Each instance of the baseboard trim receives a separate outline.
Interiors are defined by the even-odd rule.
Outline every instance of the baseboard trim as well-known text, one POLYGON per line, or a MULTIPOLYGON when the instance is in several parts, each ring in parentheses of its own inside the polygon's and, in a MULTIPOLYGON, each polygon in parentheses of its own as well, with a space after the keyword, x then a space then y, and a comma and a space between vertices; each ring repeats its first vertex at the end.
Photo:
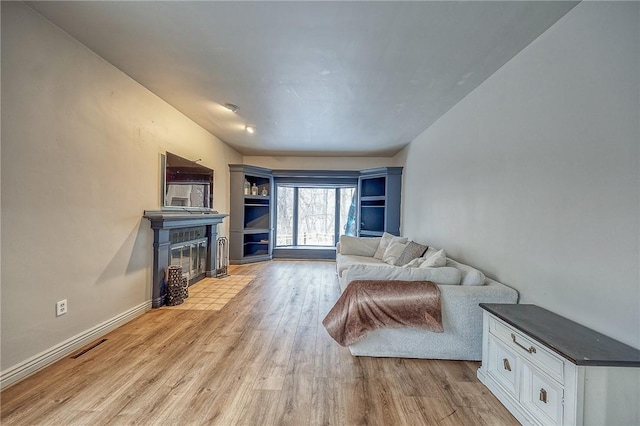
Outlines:
POLYGON ((139 316, 151 309, 151 300, 143 303, 85 331, 62 342, 30 358, 13 366, 8 368, 0 373, 0 391, 62 358, 72 352, 139 316))

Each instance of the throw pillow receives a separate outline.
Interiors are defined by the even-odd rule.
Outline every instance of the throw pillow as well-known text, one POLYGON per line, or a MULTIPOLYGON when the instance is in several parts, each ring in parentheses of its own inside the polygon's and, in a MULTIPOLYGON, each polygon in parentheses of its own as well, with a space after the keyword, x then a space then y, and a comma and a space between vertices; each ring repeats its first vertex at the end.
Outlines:
POLYGON ((396 262, 400 256, 401 256, 407 245, 407 243, 396 242, 392 242, 387 248, 384 254, 382 261, 391 265, 395 265, 396 262))
POLYGON ((391 234, 384 232, 381 238, 377 249, 373 257, 379 260, 383 260, 384 254, 387 248, 391 242, 396 242, 405 243, 409 240, 407 238, 397 237, 391 234))
POLYGON ((381 237, 364 238, 354 237, 343 235, 341 235, 339 240, 340 244, 340 253, 344 255, 350 255, 367 256, 372 257, 375 253, 378 247, 381 237))
POLYGON ((412 241, 407 243, 407 244, 404 250, 400 256, 395 262, 395 266, 402 266, 422 256, 428 248, 428 246, 422 245, 412 241))
POLYGON ((420 266, 421 268, 430 267, 442 267, 446 265, 446 254, 444 248, 432 254, 428 254, 424 262, 420 266))
POLYGON ((425 258, 423 257, 419 257, 417 258, 412 260, 404 265, 401 266, 404 268, 418 268, 425 260, 425 258))

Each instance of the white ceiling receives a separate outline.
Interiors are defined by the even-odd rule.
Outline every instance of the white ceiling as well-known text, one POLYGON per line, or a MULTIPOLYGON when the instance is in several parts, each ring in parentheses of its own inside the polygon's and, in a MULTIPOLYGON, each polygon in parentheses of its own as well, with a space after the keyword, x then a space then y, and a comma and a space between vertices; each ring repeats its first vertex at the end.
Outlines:
POLYGON ((27 4, 197 123, 245 155, 394 155, 573 7, 578 2, 278 2, 176 2, 46 1, 27 4), (225 102, 240 106, 236 115, 221 107, 225 102), (245 132, 245 123, 258 127, 253 136, 245 132))

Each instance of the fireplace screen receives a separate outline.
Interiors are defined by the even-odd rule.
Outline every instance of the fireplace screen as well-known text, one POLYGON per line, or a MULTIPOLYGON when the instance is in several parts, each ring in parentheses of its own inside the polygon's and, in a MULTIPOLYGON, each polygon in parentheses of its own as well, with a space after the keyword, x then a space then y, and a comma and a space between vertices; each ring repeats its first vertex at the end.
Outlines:
POLYGON ((182 267, 183 276, 187 277, 190 285, 205 276, 208 244, 208 239, 205 235, 206 227, 195 227, 176 230, 170 233, 170 239, 171 243, 170 250, 170 265, 177 265, 182 267))

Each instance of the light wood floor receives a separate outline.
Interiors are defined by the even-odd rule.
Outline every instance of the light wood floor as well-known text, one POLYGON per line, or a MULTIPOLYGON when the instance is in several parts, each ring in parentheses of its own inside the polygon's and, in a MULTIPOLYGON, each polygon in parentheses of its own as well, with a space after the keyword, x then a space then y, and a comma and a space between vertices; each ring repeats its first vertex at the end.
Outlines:
POLYGON ((519 424, 475 377, 479 363, 473 362, 352 357, 347 349, 339 346, 325 332, 320 322, 338 296, 339 292, 332 262, 276 261, 230 268, 232 273, 258 276, 219 311, 155 309, 107 335, 107 341, 76 359, 66 358, 1 392, 1 421, 2 425, 113 425, 126 424, 189 425, 193 424, 246 425, 512 425, 519 424))

